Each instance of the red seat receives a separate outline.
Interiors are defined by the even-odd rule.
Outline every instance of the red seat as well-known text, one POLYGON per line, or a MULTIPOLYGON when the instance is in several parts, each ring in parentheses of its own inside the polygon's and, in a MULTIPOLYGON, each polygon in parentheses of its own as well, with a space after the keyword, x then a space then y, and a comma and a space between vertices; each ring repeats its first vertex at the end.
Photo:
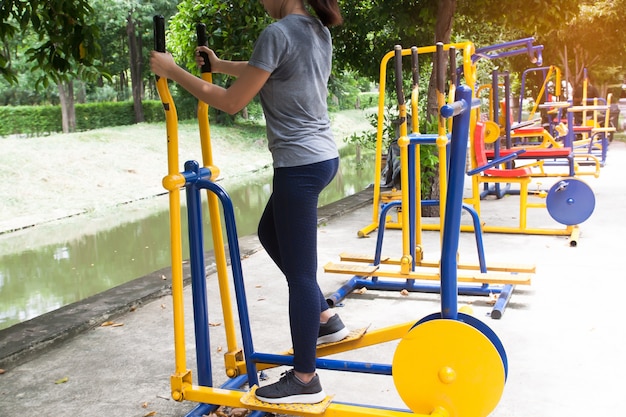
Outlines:
MULTIPOLYGON (((521 159, 540 159, 563 158, 569 158, 573 149, 569 147, 557 148, 524 147, 516 147, 508 149, 499 149, 499 156, 506 156, 514 152, 523 149, 527 151, 517 157, 521 159)), ((495 156, 495 150, 486 150, 485 153, 487 159, 493 159, 495 156)))
POLYGON ((523 127, 517 128, 512 131, 513 134, 518 135, 524 135, 528 136, 537 135, 542 135, 544 132, 544 128, 540 126, 529 126, 527 127, 523 127))
MULTIPOLYGON (((489 161, 484 146, 485 124, 477 121, 474 133, 474 139, 473 143, 477 166, 477 168, 487 165, 489 161)), ((484 175, 498 177, 505 177, 509 178, 530 176, 531 172, 530 166, 510 169, 490 168, 487 169, 482 172, 484 175)), ((512 152, 508 152, 510 155, 512 152)))

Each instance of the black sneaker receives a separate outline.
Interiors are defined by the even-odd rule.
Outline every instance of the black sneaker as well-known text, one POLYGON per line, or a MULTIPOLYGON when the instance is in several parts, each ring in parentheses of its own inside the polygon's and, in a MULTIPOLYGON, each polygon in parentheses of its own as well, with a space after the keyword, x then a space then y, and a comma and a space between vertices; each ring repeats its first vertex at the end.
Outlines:
POLYGON ((260 400, 269 403, 280 403, 284 404, 299 403, 311 404, 318 403, 325 399, 326 395, 323 390, 317 373, 309 383, 305 384, 297 378, 293 369, 282 374, 278 382, 259 388, 255 391, 255 396, 260 400))
POLYGON ((345 338, 349 335, 349 332, 337 314, 335 314, 326 323, 320 324, 320 327, 317 340, 317 344, 330 343, 339 341, 345 338))

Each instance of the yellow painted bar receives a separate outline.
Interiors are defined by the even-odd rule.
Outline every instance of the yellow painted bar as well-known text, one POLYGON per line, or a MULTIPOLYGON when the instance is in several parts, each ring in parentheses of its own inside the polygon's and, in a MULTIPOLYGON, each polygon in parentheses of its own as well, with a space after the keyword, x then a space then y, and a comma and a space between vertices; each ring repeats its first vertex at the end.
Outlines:
MULTIPOLYGON (((303 405, 291 405, 287 414, 296 416, 353 417, 367 416, 374 417, 425 417, 428 415, 417 414, 407 411, 406 412, 386 409, 344 404, 334 404, 332 402, 324 412, 311 412, 310 409, 316 410, 315 407, 303 405)), ((244 407, 241 400, 246 393, 241 391, 212 388, 194 385, 190 385, 184 391, 184 399, 201 403, 213 404, 217 404, 229 407, 238 408, 244 407)), ((259 405, 245 405, 245 408, 277 414, 286 414, 286 408, 284 404, 275 404, 275 405, 259 402, 259 405)), ((450 416, 442 409, 437 409, 430 416, 445 417, 450 416)))
POLYGON ((401 128, 401 136, 398 140, 398 144, 400 149, 401 171, 401 186, 402 198, 401 203, 402 211, 401 215, 402 219, 402 258, 401 269, 406 273, 411 267, 413 256, 412 250, 410 247, 410 231, 408 226, 410 221, 409 199, 408 162, 408 147, 409 141, 406 135, 406 123, 403 123, 404 129, 401 128))
MULTIPOLYGON (((436 268, 426 267, 420 266, 407 273, 395 269, 385 268, 382 264, 375 268, 365 265, 329 262, 324 267, 324 272, 329 273, 346 274, 360 276, 365 278, 372 277, 381 277, 403 279, 430 280, 441 280, 440 271, 436 268)), ((469 272, 459 271, 457 277, 457 282, 474 283, 513 284, 530 285, 531 279, 531 274, 513 274, 498 272, 490 272, 482 273, 477 271, 473 273, 469 272)))
MULTIPOLYGON (((366 328, 354 330, 347 338, 339 342, 317 346, 317 357, 323 357, 376 345, 400 339, 406 335, 410 329, 414 326, 416 321, 412 321, 401 324, 398 324, 375 330, 370 330, 366 328)), ((257 363, 256 366, 259 371, 266 369, 273 368, 277 366, 273 364, 257 363)), ((246 372, 245 363, 242 359, 237 365, 242 375, 246 372)), ((288 350, 278 354, 287 355, 293 355, 293 350, 288 350)))
POLYGON ((436 81, 435 83, 438 115, 438 136, 436 140, 436 144, 439 157, 438 156, 439 166, 438 170, 439 178, 439 207, 441 227, 440 234, 440 247, 443 243, 443 232, 444 226, 443 222, 447 197, 447 164, 446 147, 448 143, 446 127, 446 121, 441 114, 440 109, 446 104, 444 87, 445 83, 444 77, 446 72, 444 68, 437 67, 444 62, 443 55, 443 45, 436 45, 436 53, 441 53, 442 57, 435 57, 433 61, 435 63, 434 67, 436 72, 436 81))
POLYGON ((168 174, 163 180, 163 186, 168 190, 169 196, 170 236, 173 311, 175 362, 176 374, 187 374, 184 329, 184 315, 182 257, 181 225, 180 210, 180 188, 184 186, 185 180, 179 170, 178 147, 178 122, 176 108, 168 88, 167 79, 160 77, 157 81, 157 89, 165 111, 167 138, 168 174))
POLYGON ((573 230, 569 238, 569 242, 570 246, 577 246, 578 240, 580 235, 580 231, 578 226, 574 226, 573 229, 573 230))
POLYGON ((532 119, 537 111, 538 107, 542 100, 547 84, 550 80, 554 72, 555 75, 555 94, 557 97, 560 96, 561 82, 561 72, 559 68, 551 65, 548 70, 543 83, 538 94, 532 109, 529 114, 528 120, 532 120, 532 119))
MULTIPOLYGON (((488 271, 512 272, 519 272, 532 273, 536 272, 536 265, 497 263, 490 263, 486 266, 488 271)), ((340 253, 340 260, 346 262, 358 262, 370 264, 374 263, 374 257, 369 255, 354 254, 348 253, 340 253)), ((437 268, 440 266, 439 260, 435 261, 421 260, 423 261, 418 262, 418 266, 437 268)), ((459 262, 457 265, 457 269, 479 270, 480 266, 476 264, 463 263, 459 262)), ((400 263, 400 259, 387 257, 381 259, 380 264, 399 265, 400 263)))
MULTIPOLYGON (((529 228, 523 229, 518 227, 506 226, 496 226, 484 224, 481 226, 482 232, 491 233, 516 234, 546 235, 565 236, 570 236, 573 231, 573 226, 568 226, 562 229, 548 228, 529 228)), ((423 230, 434 231, 439 230, 439 225, 435 224, 427 224, 423 226, 423 230)), ((461 232, 474 232, 474 227, 471 225, 461 225, 461 232)))
MULTIPOLYGON (((422 210, 421 201, 422 197, 421 192, 421 173, 420 164, 416 162, 414 169, 414 175, 416 187, 415 188, 415 199, 414 203, 415 209, 415 239, 416 247, 413 256, 418 261, 423 258, 423 250, 421 228, 422 210)), ((413 134, 419 134, 417 119, 418 112, 417 107, 418 95, 417 88, 415 88, 412 94, 411 103, 413 108, 412 110, 414 115, 412 119, 413 123, 413 134)), ((414 148, 414 157, 415 161, 420 161, 421 155, 420 145, 418 143, 414 148)))
MULTIPOLYGON (((228 265, 226 256, 219 205, 219 198, 213 193, 207 191, 207 198, 216 266, 218 281, 224 321, 224 328, 227 342, 228 352, 239 352, 237 341, 232 303, 231 301, 228 271, 228 265)), ((214 181, 219 175, 219 169, 214 165, 212 152, 208 114, 208 105, 200 101, 198 104, 198 119, 202 153, 203 161, 204 166, 211 170, 211 180, 214 181)), ((202 75, 202 79, 210 83, 212 82, 212 74, 205 71, 202 75)), ((226 372, 229 377, 236 377, 236 371, 226 366, 226 372)))

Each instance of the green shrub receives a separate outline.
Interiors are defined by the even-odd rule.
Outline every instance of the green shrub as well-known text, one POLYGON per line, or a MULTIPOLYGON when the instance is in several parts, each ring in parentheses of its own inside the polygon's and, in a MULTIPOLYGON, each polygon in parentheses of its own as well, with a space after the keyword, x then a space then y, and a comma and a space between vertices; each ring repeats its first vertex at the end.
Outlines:
MULTIPOLYGON (((62 131, 61 106, 0 106, 0 136, 19 134, 30 136, 40 136, 62 131)), ((130 125, 135 123, 133 104, 130 100, 121 102, 103 102, 79 104, 75 104, 76 120, 76 131, 82 131, 113 126, 130 125)), ((147 100, 142 103, 145 121, 149 123, 163 121, 165 120, 164 110, 161 102, 156 100, 147 100)), ((191 100, 183 100, 182 103, 175 102, 179 121, 196 118, 196 102, 191 100)))

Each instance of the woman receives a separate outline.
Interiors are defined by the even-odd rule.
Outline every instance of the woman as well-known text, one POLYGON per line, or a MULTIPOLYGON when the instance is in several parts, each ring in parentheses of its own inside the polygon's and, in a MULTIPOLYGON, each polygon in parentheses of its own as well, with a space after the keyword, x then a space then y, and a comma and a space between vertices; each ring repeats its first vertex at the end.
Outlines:
POLYGON ((319 194, 330 182, 337 172, 339 161, 338 151, 331 130, 327 107, 327 86, 332 64, 332 43, 328 27, 343 22, 336 0, 307 0, 317 17, 311 16, 305 7, 303 0, 261 0, 265 9, 271 17, 277 20, 263 31, 256 43, 250 61, 221 61, 210 48, 198 47, 196 61, 200 65, 205 63, 199 52, 207 53, 213 71, 237 77, 236 81, 227 89, 205 82, 177 66, 169 54, 152 52, 150 63, 153 73, 176 82, 200 100, 232 115, 245 107, 258 92, 265 115, 269 149, 272 154, 274 171, 273 190, 258 226, 259 239, 267 252, 286 277, 289 290, 289 316, 294 355, 294 368, 283 375, 279 381, 256 390, 257 399, 272 403, 317 403, 325 398, 315 366, 317 344, 342 340, 349 333, 337 315, 330 311, 317 282, 317 207, 319 194))

